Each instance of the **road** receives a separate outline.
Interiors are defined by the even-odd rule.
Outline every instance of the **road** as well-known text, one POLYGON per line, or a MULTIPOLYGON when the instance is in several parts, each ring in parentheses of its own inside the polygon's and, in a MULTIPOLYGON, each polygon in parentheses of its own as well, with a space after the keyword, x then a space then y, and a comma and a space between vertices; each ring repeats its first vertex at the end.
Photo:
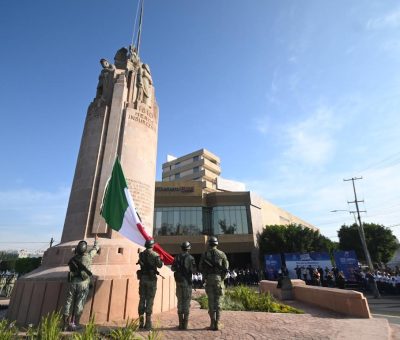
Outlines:
POLYGON ((400 325, 400 296, 398 295, 389 296, 385 295, 379 299, 375 299, 372 295, 366 295, 369 305, 370 311, 373 317, 380 318, 386 318, 389 322, 393 324, 400 325))

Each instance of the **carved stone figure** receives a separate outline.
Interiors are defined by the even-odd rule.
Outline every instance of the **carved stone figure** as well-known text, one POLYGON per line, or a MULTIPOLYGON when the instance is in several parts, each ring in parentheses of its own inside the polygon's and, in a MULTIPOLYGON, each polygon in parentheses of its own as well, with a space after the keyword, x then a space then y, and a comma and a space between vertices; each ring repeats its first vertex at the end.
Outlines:
POLYGON ((137 86, 138 90, 137 95, 137 102, 139 103, 143 103, 147 105, 151 105, 152 83, 152 79, 149 67, 148 65, 143 63, 141 66, 138 71, 137 78, 137 86))
POLYGON ((128 57, 128 49, 127 49, 124 47, 123 47, 116 52, 114 59, 115 64, 116 68, 121 69, 126 69, 127 65, 128 57))
POLYGON ((114 83, 114 77, 115 65, 111 64, 105 59, 101 59, 100 64, 102 65, 103 69, 100 74, 99 78, 99 82, 97 87, 96 98, 98 101, 99 106, 103 105, 107 105, 111 103, 112 94, 114 83))
POLYGON ((133 65, 136 70, 139 67, 140 63, 140 61, 137 52, 136 48, 132 45, 130 45, 129 48, 129 60, 133 65))

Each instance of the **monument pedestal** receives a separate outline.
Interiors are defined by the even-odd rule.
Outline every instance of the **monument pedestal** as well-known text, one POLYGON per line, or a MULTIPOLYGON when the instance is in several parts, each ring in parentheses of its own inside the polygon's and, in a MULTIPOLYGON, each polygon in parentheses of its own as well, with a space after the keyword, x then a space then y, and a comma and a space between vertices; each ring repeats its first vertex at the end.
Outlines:
MULTIPOLYGON (((93 287, 89 293, 81 319, 82 324, 86 324, 91 316, 95 316, 95 323, 99 325, 124 325, 128 319, 138 319, 139 283, 136 277, 136 271, 140 268, 136 263, 138 259, 138 247, 127 239, 105 239, 99 238, 99 244, 101 248, 99 255, 95 257, 92 265, 93 279, 93 287)), ((73 253, 76 242, 69 242, 55 247, 49 248, 46 252, 42 266, 17 281, 11 297, 12 302, 7 314, 8 320, 16 320, 19 325, 37 324, 41 317, 52 311, 62 310, 68 288, 67 275, 69 270, 67 264, 73 253)), ((160 269, 160 273, 165 279, 158 277, 157 286, 157 291, 154 303, 153 313, 158 313, 172 309, 176 306, 175 281, 168 266, 160 269)), ((88 239, 89 250, 94 239, 88 239)))

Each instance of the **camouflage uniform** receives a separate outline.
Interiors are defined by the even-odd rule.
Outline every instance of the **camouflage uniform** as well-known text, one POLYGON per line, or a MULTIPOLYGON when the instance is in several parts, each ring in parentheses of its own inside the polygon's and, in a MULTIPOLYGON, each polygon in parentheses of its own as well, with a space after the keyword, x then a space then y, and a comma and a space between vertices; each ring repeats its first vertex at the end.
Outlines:
POLYGON ((218 330, 219 326, 220 314, 222 298, 224 293, 224 280, 228 271, 229 263, 225 254, 225 253, 217 249, 216 246, 211 246, 201 257, 199 265, 199 269, 203 274, 205 281, 205 288, 208 299, 208 306, 211 323, 210 328, 214 330, 218 330))
POLYGON ((196 268, 195 261, 193 257, 185 250, 183 253, 176 256, 172 265, 171 269, 175 272, 174 275, 176 283, 176 293, 178 304, 179 329, 187 329, 188 323, 190 304, 192 293, 192 275, 196 268))
MULTIPOLYGON (((66 300, 63 313, 65 317, 69 317, 72 308, 72 313, 75 319, 75 323, 79 323, 79 320, 83 310, 89 291, 90 279, 90 275, 84 270, 74 272, 70 271, 70 282, 66 300)), ((92 249, 82 255, 75 255, 74 258, 90 271, 93 258, 98 253, 99 247, 96 240, 92 249)))
POLYGON ((155 296, 157 288, 157 268, 161 268, 163 264, 158 254, 149 247, 139 254, 139 263, 141 267, 140 271, 138 271, 139 281, 139 292, 140 298, 138 308, 139 317, 140 321, 140 326, 143 327, 143 323, 144 313, 146 313, 146 325, 144 326, 147 330, 152 328, 151 319, 152 310, 155 296))

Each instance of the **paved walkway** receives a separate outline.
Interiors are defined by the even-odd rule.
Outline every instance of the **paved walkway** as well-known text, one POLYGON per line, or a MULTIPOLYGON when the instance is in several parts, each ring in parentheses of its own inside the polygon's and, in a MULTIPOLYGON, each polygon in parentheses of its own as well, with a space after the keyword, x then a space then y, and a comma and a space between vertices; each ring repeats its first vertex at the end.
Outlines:
MULTIPOLYGON (((206 310, 201 310, 197 302, 192 301, 189 329, 185 331, 177 330, 178 318, 175 310, 153 316, 154 324, 162 334, 162 339, 222 339, 231 340, 264 339, 282 340, 289 339, 310 339, 314 340, 325 339, 336 339, 351 340, 358 339, 369 340, 400 339, 400 326, 394 325, 389 326, 388 320, 382 318, 366 319, 359 319, 344 317, 337 314, 295 301, 286 302, 295 307, 303 309, 306 313, 301 315, 255 312, 239 312, 227 311, 222 313, 221 320, 224 326, 222 330, 216 331, 208 330, 209 322, 209 317, 206 310)), ((4 315, 6 310, 2 309, 0 313, 0 320, 4 315)), ((146 337, 149 332, 141 331, 141 335, 146 337)))
MULTIPOLYGON (((206 329, 209 324, 209 317, 206 310, 201 310, 196 302, 192 302, 189 330, 181 331, 177 329, 177 316, 176 311, 165 312, 154 317, 156 326, 162 333, 164 339, 244 339, 271 339, 275 340, 286 339, 346 339, 350 340, 359 339, 367 340, 388 339, 400 339, 391 330, 386 319, 360 319, 348 318, 316 308, 301 305, 298 302, 292 304, 304 309, 308 313, 303 315, 254 312, 239 312, 227 311, 222 313, 221 321, 225 325, 221 331, 211 331, 206 329)), ((140 334, 146 336, 148 332, 140 332, 140 334)))

